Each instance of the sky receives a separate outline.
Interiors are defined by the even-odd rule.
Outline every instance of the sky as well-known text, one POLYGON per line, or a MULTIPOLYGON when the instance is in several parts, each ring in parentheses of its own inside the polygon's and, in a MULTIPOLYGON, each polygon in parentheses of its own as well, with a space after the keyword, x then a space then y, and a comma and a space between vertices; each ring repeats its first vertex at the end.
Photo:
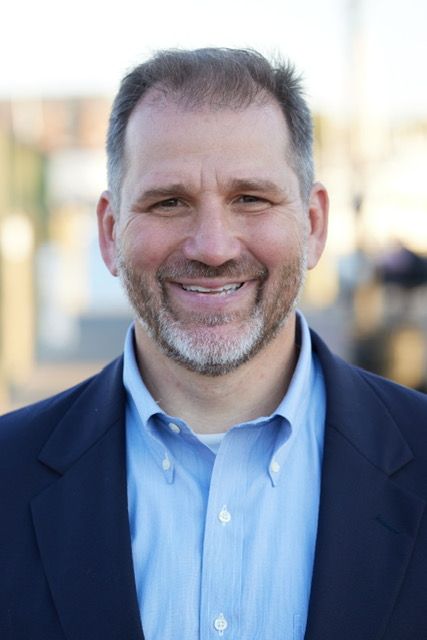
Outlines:
POLYGON ((304 77, 309 102, 316 110, 340 112, 350 109, 354 94, 375 113, 395 117, 422 117, 427 111, 427 84, 425 79, 427 2, 423 0, 282 0, 138 0, 121 0, 113 2, 97 0, 2 0, 2 34, 0 40, 0 99, 15 97, 114 94, 125 71, 157 49, 171 47, 226 46, 255 48, 268 55, 279 54, 291 59, 304 77), (351 42, 357 43, 357 56, 352 55, 351 42))

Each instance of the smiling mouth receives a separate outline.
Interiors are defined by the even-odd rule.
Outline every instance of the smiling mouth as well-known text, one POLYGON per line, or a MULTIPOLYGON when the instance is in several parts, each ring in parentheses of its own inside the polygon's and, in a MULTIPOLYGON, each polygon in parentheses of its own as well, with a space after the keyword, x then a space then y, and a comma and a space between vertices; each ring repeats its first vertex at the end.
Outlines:
POLYGON ((209 288, 197 285, 187 285, 181 284, 182 289, 186 291, 197 293, 207 294, 214 295, 228 295, 238 290, 242 287, 244 283, 240 282, 241 283, 232 283, 217 287, 214 288, 212 287, 209 288))

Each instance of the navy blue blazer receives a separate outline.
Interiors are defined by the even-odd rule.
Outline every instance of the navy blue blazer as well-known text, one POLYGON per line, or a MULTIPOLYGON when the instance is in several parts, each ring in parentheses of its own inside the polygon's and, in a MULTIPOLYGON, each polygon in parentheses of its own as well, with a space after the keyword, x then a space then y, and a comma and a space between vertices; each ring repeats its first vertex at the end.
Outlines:
MULTIPOLYGON (((143 640, 134 580, 126 496, 124 408, 125 395, 122 384, 122 359, 116 360, 95 377, 55 397, 0 418, 0 640, 143 640)), ((313 343, 323 368, 327 391, 327 411, 319 522, 306 640, 427 640, 427 397, 350 366, 331 354, 319 338, 313 334, 313 343)), ((280 629, 266 630, 265 640, 281 638, 280 629)))

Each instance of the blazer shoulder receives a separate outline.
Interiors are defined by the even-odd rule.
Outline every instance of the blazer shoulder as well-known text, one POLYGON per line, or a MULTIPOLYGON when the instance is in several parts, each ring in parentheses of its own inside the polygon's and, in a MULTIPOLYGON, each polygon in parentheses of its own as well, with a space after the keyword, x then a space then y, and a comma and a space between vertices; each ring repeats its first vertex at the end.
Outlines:
POLYGON ((411 433, 414 436, 418 435, 423 441, 427 449, 427 395, 425 394, 359 368, 355 367, 359 374, 369 386, 386 407, 395 420, 401 427, 405 429, 405 434, 411 433))
POLYGON ((34 440, 43 441, 47 438, 51 430, 60 422, 62 418, 80 398, 84 399, 87 391, 99 383, 101 390, 105 388, 107 397, 112 384, 116 384, 121 377, 122 365, 122 357, 119 357, 93 376, 53 396, 0 416, 0 456, 12 445, 19 446, 24 442, 28 444, 34 440))
POLYGON ((56 424, 88 386, 96 376, 92 376, 68 389, 61 392, 50 397, 0 416, 0 450, 12 442, 20 442, 37 435, 42 436, 47 434, 50 428, 56 424))
POLYGON ((367 420, 375 416, 383 422, 396 424, 398 428, 407 440, 410 446, 415 448, 419 452, 423 451, 427 452, 427 395, 409 388, 365 370, 347 362, 332 353, 316 333, 312 332, 314 350, 319 358, 325 378, 327 395, 334 418, 337 423, 346 416, 353 415, 356 421, 367 420), (380 414, 375 410, 382 406, 380 414), (340 412, 338 418, 336 411, 337 407, 340 412))
POLYGON ((323 370, 334 383, 344 380, 350 387, 359 381, 363 381, 378 397, 388 404, 390 403, 394 406, 405 406, 410 405, 422 411, 427 411, 427 395, 413 389, 406 387, 391 380, 368 371, 346 361, 330 351, 321 338, 313 331, 313 330, 311 331, 314 349, 319 358, 323 370))
POLYGON ((360 368, 354 365, 348 365, 353 367, 358 372, 378 395, 387 400, 400 405, 408 403, 422 409, 427 410, 427 395, 419 391, 402 385, 396 382, 360 368))

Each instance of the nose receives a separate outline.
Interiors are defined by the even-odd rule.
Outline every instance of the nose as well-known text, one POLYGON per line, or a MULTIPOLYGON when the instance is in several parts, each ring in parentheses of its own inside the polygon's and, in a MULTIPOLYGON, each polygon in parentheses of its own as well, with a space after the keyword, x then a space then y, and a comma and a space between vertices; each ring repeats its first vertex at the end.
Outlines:
POLYGON ((241 244, 229 213, 220 207, 210 206, 198 211, 192 222, 192 227, 190 232, 184 243, 183 249, 185 257, 190 260, 198 261, 210 266, 219 266, 230 260, 236 259, 240 255, 241 249, 241 244))

